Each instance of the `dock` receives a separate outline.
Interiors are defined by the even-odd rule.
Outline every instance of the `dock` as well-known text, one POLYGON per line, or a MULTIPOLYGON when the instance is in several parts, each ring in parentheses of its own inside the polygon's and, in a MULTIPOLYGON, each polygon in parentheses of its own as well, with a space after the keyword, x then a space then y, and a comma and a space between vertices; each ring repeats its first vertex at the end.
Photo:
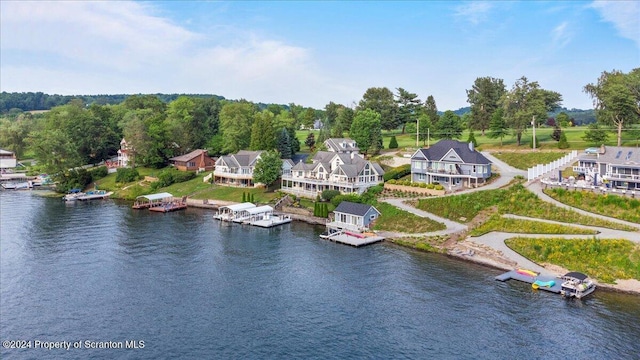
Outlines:
POLYGON ((327 235, 321 235, 320 237, 334 242, 353 246, 358 247, 367 245, 379 242, 384 240, 384 237, 378 235, 374 233, 358 233, 347 231, 340 231, 327 235))
POLYGON ((243 224, 247 224, 260 227, 267 228, 273 227, 289 223, 293 220, 287 215, 270 215, 272 216, 255 219, 249 219, 242 222, 243 224))
POLYGON ((505 282, 509 280, 515 280, 531 284, 537 283, 537 284, 553 282, 554 286, 538 286, 537 289, 559 294, 561 290, 561 284, 565 281, 558 277, 546 275, 542 275, 528 270, 519 269, 510 271, 495 277, 495 280, 505 282))
POLYGON ((179 201, 181 200, 175 200, 172 202, 170 202, 159 205, 152 207, 149 208, 149 211, 159 212, 163 212, 163 213, 175 211, 187 208, 187 204, 184 202, 179 201))

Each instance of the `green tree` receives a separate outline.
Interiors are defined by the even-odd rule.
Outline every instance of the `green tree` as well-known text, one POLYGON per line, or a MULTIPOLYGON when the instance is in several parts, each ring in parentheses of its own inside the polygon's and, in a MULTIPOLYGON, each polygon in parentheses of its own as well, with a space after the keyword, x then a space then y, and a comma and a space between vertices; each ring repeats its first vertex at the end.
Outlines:
POLYGON ((394 149, 398 148, 398 144, 397 140, 395 136, 391 136, 391 137, 388 148, 390 149, 394 149))
POLYGON ((315 115, 315 110, 312 108, 306 108, 304 112, 302 118, 302 122, 304 126, 308 129, 312 128, 316 118, 315 115))
POLYGON ((398 121, 402 126, 402 133, 405 134, 405 128, 407 123, 415 123, 417 119, 418 114, 418 110, 420 106, 421 102, 418 98, 417 94, 411 93, 402 88, 397 88, 398 93, 396 94, 397 114, 398 121))
POLYGON ((607 142, 609 134, 608 134, 607 130, 603 129, 596 121, 596 123, 592 123, 588 125, 588 129, 584 133, 582 137, 586 142, 597 145, 601 145, 607 142))
POLYGON ((251 139, 250 146, 251 150, 271 150, 276 148, 276 139, 275 130, 273 124, 275 116, 268 110, 263 110, 255 115, 251 132, 251 139))
POLYGON ((498 79, 490 77, 481 77, 476 79, 471 89, 466 90, 467 96, 467 101, 471 106, 471 111, 469 127, 474 130, 480 130, 483 137, 485 134, 485 130, 489 128, 490 121, 493 114, 500 106, 500 98, 506 93, 506 89, 502 79, 498 79))
POLYGON ((333 102, 331 102, 325 106, 325 119, 324 124, 328 126, 330 128, 332 128, 336 122, 338 115, 338 109, 343 105, 339 105, 333 102))
MULTIPOLYGON (((418 118, 418 138, 422 141, 423 145, 426 143, 430 135, 431 129, 434 127, 431 121, 431 117, 425 113, 421 113, 418 118)), ((436 116, 437 118, 437 113, 436 116)))
POLYGON ((352 108, 341 105, 338 109, 336 121, 332 128, 332 132, 333 136, 339 138, 343 137, 344 130, 349 130, 354 116, 354 111, 352 108))
POLYGON ((387 87, 377 88, 373 87, 366 90, 366 91, 359 103, 357 108, 357 112, 367 109, 373 110, 379 114, 382 129, 387 130, 397 129, 400 124, 399 120, 396 115, 397 113, 397 105, 394 99, 393 93, 387 87))
POLYGON ((571 120, 569 116, 565 112, 561 112, 556 116, 555 123, 556 121, 556 126, 558 126, 562 128, 566 128, 571 126, 571 120))
POLYGON ((478 145, 477 141, 474 135, 474 132, 471 130, 469 133, 468 140, 467 138, 467 143, 472 143, 476 148, 478 145))
MULTIPOLYGON (((274 126, 277 136, 280 136, 279 133, 282 128, 286 129, 288 133, 290 148, 286 153, 290 153, 292 156, 300 150, 300 143, 296 136, 297 123, 294 117, 292 112, 287 111, 283 111, 275 117, 274 122, 274 126)), ((279 151, 283 154, 285 153, 284 149, 280 149, 278 146, 279 151)), ((275 142, 277 143, 280 141, 278 137, 275 142)))
POLYGON ((382 144, 381 123, 380 116, 376 111, 369 109, 365 109, 357 112, 353 120, 350 131, 350 137, 355 141, 362 152, 366 155, 371 150, 375 152, 382 148, 382 144))
POLYGON ((635 68, 628 74, 615 70, 611 72, 603 72, 599 78, 596 84, 589 84, 584 87, 584 91, 593 98, 597 118, 600 123, 616 127, 617 131, 617 145, 621 147, 622 139, 622 131, 623 127, 640 122, 640 68, 635 68))
POLYGON ((245 100, 238 102, 224 104, 220 112, 220 130, 223 135, 223 152, 230 153, 235 153, 242 149, 249 148, 251 136, 251 128, 255 111, 255 105, 245 100))
POLYGON ((289 159, 292 157, 291 148, 291 141, 289 135, 289 133, 286 128, 282 128, 277 134, 276 147, 282 159, 289 159))
POLYGON ((35 129, 35 125, 33 121, 33 118, 30 113, 24 113, 17 116, 16 119, 12 120, 5 118, 0 119, 0 143, 2 147, 15 153, 17 158, 22 158, 27 146, 26 139, 30 132, 35 129))
POLYGON ((532 125, 532 121, 536 121, 536 126, 546 120, 548 112, 552 111, 560 105, 562 97, 559 93, 542 89, 537 82, 531 82, 524 76, 516 81, 511 91, 504 94, 501 100, 501 104, 504 111, 504 117, 507 123, 516 135, 518 146, 521 145, 522 135, 529 126, 532 125))
POLYGON ((554 130, 551 135, 551 138, 556 141, 560 141, 560 139, 562 131, 560 127, 556 123, 556 126, 554 126, 554 130))
POLYGON ((315 136, 313 132, 310 132, 307 137, 305 141, 305 144, 308 148, 309 146, 310 151, 313 151, 315 147, 315 136))
POLYGON ((59 174, 64 175, 68 170, 76 167, 82 165, 83 161, 72 141, 70 135, 61 129, 45 129, 31 132, 26 141, 29 147, 34 153, 39 164, 44 167, 45 171, 52 174, 59 174))
POLYGON ((462 135, 463 129, 462 123, 460 117, 450 110, 447 110, 440 118, 438 122, 435 126, 436 130, 435 137, 443 139, 451 139, 458 138, 462 135))
POLYGON ((503 111, 501 107, 493 113, 489 127, 488 137, 493 139, 494 138, 500 138, 500 146, 504 145, 503 144, 503 137, 509 134, 509 128, 503 116, 503 111))
POLYGON ((561 131, 561 132, 558 143, 558 148, 561 149, 566 149, 570 147, 569 143, 568 143, 566 135, 564 131, 561 131))
POLYGON ((269 187, 277 180, 281 173, 282 165, 281 154, 275 150, 267 151, 262 153, 256 163, 253 175, 255 183, 262 183, 269 187))

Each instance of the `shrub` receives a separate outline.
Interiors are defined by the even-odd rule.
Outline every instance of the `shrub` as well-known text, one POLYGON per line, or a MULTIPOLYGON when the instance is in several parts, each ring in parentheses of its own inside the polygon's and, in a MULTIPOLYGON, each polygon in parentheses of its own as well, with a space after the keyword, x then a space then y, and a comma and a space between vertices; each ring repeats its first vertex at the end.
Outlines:
POLYGON ((335 197, 339 195, 340 195, 340 191, 336 190, 324 190, 322 193, 322 198, 326 200, 326 201, 330 201, 335 197))
POLYGON ((396 180, 394 179, 389 180, 387 183, 390 184, 396 184, 396 180))
POLYGON ((393 168, 386 172, 383 176, 384 181, 387 181, 393 179, 399 179, 411 173, 411 166, 410 164, 406 164, 398 167, 393 168))
POLYGON ((391 136, 391 137, 388 148, 390 149, 394 149, 398 148, 398 143, 395 136, 391 136))
POLYGON ((439 184, 435 185, 434 189, 437 190, 444 190, 444 189, 443 185, 439 184))
POLYGON ((331 202, 334 206, 338 206, 342 201, 347 201, 357 203, 361 203, 363 202, 362 198, 358 195, 354 194, 342 194, 335 196, 331 201, 331 202))
POLYGON ((108 174, 108 170, 106 166, 101 166, 96 168, 91 171, 91 174, 93 181, 106 177, 108 174))
POLYGON ((136 168, 118 168, 117 171, 116 178, 116 182, 119 183, 126 183, 138 180, 140 176, 136 168))

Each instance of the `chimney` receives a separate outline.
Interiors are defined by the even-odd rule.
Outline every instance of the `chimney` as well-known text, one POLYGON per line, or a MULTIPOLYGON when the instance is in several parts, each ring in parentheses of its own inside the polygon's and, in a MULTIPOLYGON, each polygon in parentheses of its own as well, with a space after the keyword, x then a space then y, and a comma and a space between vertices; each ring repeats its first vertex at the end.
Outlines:
POLYGON ((605 154, 606 150, 605 146, 603 143, 600 148, 600 149, 599 153, 601 154, 605 154))
POLYGON ((473 142, 469 142, 468 147, 469 145, 469 149, 473 152, 474 150, 474 146, 473 142))

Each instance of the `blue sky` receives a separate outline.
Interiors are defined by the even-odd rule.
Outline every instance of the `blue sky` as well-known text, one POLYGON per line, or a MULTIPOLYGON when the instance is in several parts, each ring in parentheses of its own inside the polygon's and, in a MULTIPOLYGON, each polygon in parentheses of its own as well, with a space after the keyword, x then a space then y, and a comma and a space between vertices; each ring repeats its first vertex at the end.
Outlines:
POLYGON ((168 1, 164 2, 2 1, 0 5, 0 91, 40 91, 53 94, 186 93, 211 93, 234 99, 244 98, 256 102, 291 103, 321 108, 331 101, 349 106, 359 101, 367 88, 385 86, 394 91, 400 87, 417 94, 422 101, 432 94, 440 111, 468 106, 466 92, 478 77, 488 76, 503 79, 508 89, 523 75, 545 88, 562 93, 567 108, 592 108, 592 101, 582 90, 584 85, 595 82, 602 71, 620 70, 627 72, 640 65, 640 2, 626 1, 524 1, 520 2, 500 1, 314 2, 308 1, 246 2, 168 1))

